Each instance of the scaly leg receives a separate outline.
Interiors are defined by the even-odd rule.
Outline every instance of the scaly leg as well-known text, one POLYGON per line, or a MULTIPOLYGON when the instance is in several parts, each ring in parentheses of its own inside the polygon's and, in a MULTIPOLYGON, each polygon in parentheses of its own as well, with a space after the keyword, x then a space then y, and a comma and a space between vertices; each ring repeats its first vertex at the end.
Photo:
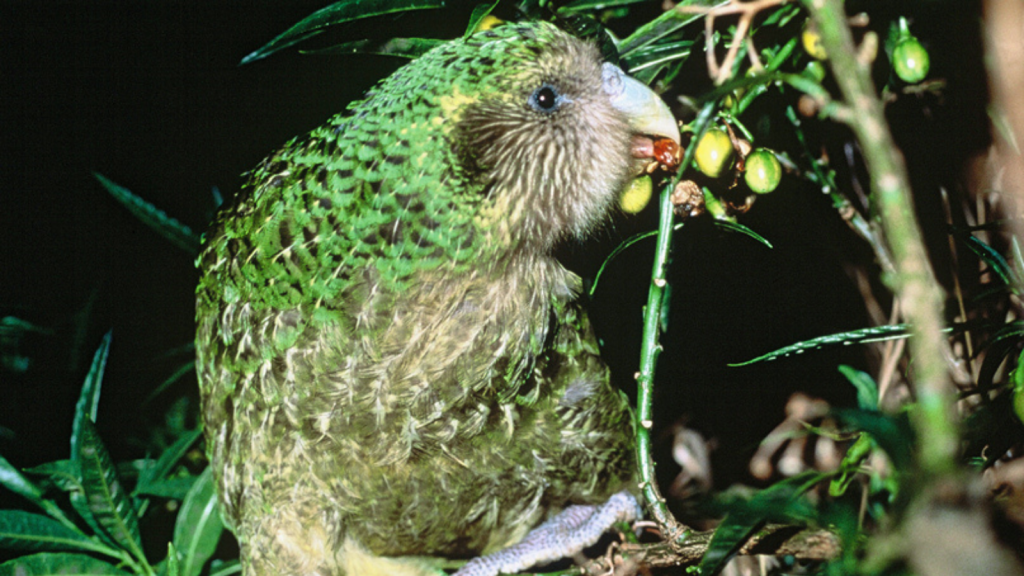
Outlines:
POLYGON ((578 505, 570 506, 556 516, 530 532, 518 543, 488 555, 471 560, 452 576, 496 576, 500 574, 514 574, 537 565, 550 562, 571 556, 596 543, 605 532, 617 522, 635 520, 641 516, 642 511, 635 497, 626 491, 615 494, 603 505, 578 505))

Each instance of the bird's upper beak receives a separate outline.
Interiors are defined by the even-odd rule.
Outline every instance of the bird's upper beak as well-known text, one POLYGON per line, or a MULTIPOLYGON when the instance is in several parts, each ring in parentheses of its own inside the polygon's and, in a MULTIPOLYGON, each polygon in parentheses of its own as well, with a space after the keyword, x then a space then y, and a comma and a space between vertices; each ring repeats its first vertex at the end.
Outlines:
POLYGON ((610 99, 613 106, 624 113, 628 120, 630 127, 636 136, 643 136, 669 139, 679 146, 681 139, 677 121, 663 100, 654 92, 644 84, 628 76, 619 67, 606 62, 603 66, 603 86, 610 99))

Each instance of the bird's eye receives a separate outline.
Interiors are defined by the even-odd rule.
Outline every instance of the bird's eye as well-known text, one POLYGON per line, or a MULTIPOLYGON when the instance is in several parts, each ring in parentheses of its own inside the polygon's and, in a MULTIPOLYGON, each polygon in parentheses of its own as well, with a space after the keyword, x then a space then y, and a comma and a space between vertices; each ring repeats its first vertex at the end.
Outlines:
POLYGON ((543 85, 532 94, 529 100, 530 105, 536 110, 541 112, 548 113, 554 112, 562 105, 564 98, 555 88, 549 85, 543 85))

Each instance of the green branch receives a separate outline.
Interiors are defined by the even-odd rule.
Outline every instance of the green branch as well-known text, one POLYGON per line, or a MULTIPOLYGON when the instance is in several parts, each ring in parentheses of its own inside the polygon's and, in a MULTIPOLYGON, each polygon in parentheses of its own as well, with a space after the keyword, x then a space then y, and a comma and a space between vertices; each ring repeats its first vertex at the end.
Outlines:
POLYGON ((697 143, 714 117, 715 100, 706 103, 694 122, 694 135, 675 176, 662 190, 660 198, 660 217, 655 256, 647 303, 644 309, 642 345, 638 376, 637 455, 640 472, 642 493, 652 515, 658 523, 668 542, 681 545, 688 537, 690 529, 676 520, 669 510, 656 482, 651 447, 650 431, 653 425, 653 386, 657 357, 662 348, 659 342, 660 322, 663 312, 665 292, 668 286, 667 278, 673 231, 673 206, 671 202, 671 195, 681 176, 692 163, 697 143))

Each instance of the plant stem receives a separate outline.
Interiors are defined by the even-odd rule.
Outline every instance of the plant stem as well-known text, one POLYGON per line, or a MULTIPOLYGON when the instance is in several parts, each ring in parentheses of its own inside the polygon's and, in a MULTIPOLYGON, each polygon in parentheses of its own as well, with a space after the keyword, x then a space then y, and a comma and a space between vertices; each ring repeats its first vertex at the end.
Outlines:
POLYGON ((925 473, 945 473, 953 468, 957 451, 958 437, 954 411, 954 396, 944 359, 948 346, 943 330, 942 310, 943 294, 933 275, 916 217, 904 161, 893 140, 884 118, 884 110, 871 79, 868 65, 859 61, 841 0, 803 0, 817 26, 842 95, 850 111, 847 121, 859 141, 870 176, 873 197, 894 259, 895 273, 883 275, 883 279, 899 300, 906 318, 912 327, 910 346, 916 378, 917 406, 911 416, 919 441, 918 464, 925 473))
POLYGON ((653 425, 653 386, 657 357, 662 348, 658 341, 669 267, 669 255, 672 243, 673 225, 673 206, 671 200, 672 193, 681 176, 692 162, 697 144, 714 116, 715 100, 704 105, 694 122, 695 128, 694 135, 676 174, 661 192, 659 227, 653 268, 647 303, 644 309, 642 345, 638 381, 637 440, 637 455, 641 479, 641 488, 645 500, 652 515, 658 523, 668 541, 677 544, 684 542, 690 533, 690 529, 676 520, 669 510, 656 482, 651 447, 650 431, 653 425))

